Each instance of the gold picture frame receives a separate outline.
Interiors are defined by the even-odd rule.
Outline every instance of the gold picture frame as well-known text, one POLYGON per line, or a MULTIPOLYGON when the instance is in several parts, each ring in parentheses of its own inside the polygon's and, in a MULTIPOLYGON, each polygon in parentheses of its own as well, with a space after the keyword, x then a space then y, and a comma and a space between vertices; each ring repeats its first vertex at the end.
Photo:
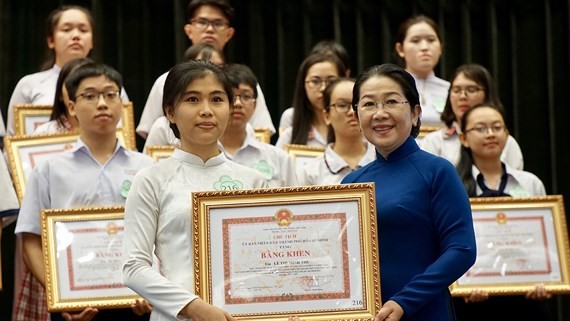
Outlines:
POLYGON ((254 130, 256 139, 264 143, 270 144, 271 140, 271 130, 268 128, 255 128, 254 130))
MULTIPOLYGON (((8 163, 18 198, 21 205, 27 184, 27 179, 34 167, 40 164, 53 155, 60 153, 71 148, 78 139, 80 134, 73 132, 63 132, 61 133, 36 135, 8 136, 4 138, 5 148, 8 158, 8 163)), ((133 148, 124 134, 124 129, 117 129, 117 137, 128 150, 133 148)))
MULTIPOLYGON (((14 135, 32 135, 35 129, 40 125, 48 121, 51 115, 53 106, 51 105, 16 104, 18 105, 14 105, 14 135)), ((134 150, 136 149, 136 143, 133 106, 132 102, 125 102, 123 105, 121 120, 116 128, 120 129, 125 137, 125 141, 129 149, 134 150)))
POLYGON ((417 139, 421 139, 423 138, 430 133, 438 130, 442 128, 444 126, 426 126, 422 125, 420 128, 420 132, 417 137, 417 139))
POLYGON ((42 210, 41 216, 42 232, 42 244, 45 273, 45 281, 48 311, 52 312, 71 311, 79 311, 89 307, 94 307, 99 309, 128 308, 140 297, 122 283, 122 240, 124 229, 124 207, 120 206, 113 207, 103 207, 68 209, 56 209, 42 210))
POLYGON ((570 253, 563 198, 560 194, 551 196, 514 198, 510 197, 482 198, 471 198, 471 202, 477 247, 477 260, 473 267, 450 287, 453 296, 469 296, 474 289, 484 290, 490 295, 524 295, 538 283, 543 283, 550 294, 570 294, 570 253))
POLYGON ((325 147, 319 146, 314 146, 295 144, 288 144, 284 146, 284 149, 289 155, 291 157, 296 168, 300 168, 308 161, 324 154, 325 150, 325 147))
POLYGON ((31 135, 37 127, 44 123, 49 121, 52 112, 53 106, 51 105, 43 105, 21 104, 15 104, 14 107, 14 135, 31 135))
POLYGON ((286 321, 291 314, 306 320, 372 320, 381 307, 379 258, 378 254, 374 183, 355 184, 264 189, 200 192, 192 193, 192 207, 195 268, 195 292, 204 300, 230 313, 238 320, 263 320, 286 321))
POLYGON ((145 146, 145 151, 147 155, 154 159, 155 163, 163 159, 170 157, 174 150, 175 150, 175 146, 169 145, 154 145, 150 146, 145 146))

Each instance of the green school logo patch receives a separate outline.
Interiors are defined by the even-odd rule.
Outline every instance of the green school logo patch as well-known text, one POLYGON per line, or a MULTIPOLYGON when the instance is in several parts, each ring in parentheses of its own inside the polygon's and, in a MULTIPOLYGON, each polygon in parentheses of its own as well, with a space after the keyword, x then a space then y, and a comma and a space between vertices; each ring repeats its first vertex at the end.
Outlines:
POLYGON ((242 182, 237 180, 233 180, 230 176, 224 175, 220 177, 219 181, 215 182, 213 186, 215 190, 223 191, 236 190, 243 189, 243 184, 242 182))
POLYGON ((274 167, 265 160, 261 160, 251 167, 261 173, 266 180, 271 180, 273 176, 275 171, 274 167))
POLYGON ((130 180, 126 180, 122 183, 121 187, 121 191, 120 194, 123 198, 126 198, 131 187, 132 183, 130 180))

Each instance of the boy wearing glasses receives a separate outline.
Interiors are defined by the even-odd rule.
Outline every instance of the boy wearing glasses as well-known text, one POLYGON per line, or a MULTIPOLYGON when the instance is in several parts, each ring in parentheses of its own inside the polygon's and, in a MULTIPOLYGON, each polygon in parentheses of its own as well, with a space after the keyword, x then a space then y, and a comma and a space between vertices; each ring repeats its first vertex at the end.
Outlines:
MULTIPOLYGON (((78 120, 80 138, 71 149, 52 157, 34 169, 29 176, 27 188, 17 222, 15 233, 22 233, 24 262, 31 273, 24 278, 24 282, 33 276, 45 287, 43 258, 42 253, 40 213, 42 209, 124 205, 127 194, 134 176, 138 170, 154 163, 151 158, 140 153, 127 150, 116 137, 116 128, 121 116, 122 104, 120 93, 122 82, 120 74, 112 68, 102 64, 89 63, 81 66, 69 75, 65 84, 70 97, 69 108, 70 115, 78 120)), ((146 320, 149 315, 138 317, 151 310, 146 301, 133 304, 133 309, 104 310, 100 312, 96 309, 89 308, 77 313, 52 313, 52 320, 76 320, 102 320, 111 318, 125 320, 146 320)))
MULTIPOLYGON (((234 14, 234 10, 227 0, 192 0, 188 5, 186 12, 186 16, 187 22, 184 27, 184 31, 193 44, 207 43, 212 45, 222 51, 229 40, 233 37, 235 30, 231 25, 231 20, 234 14)), ((150 92, 138 125, 136 131, 140 136, 146 139, 150 129, 156 119, 163 115, 162 110, 162 94, 168 71, 158 78, 153 85, 150 92)), ((251 125, 255 128, 269 128, 272 134, 276 132, 262 92, 258 84, 257 89, 259 94, 257 100, 257 107, 253 115, 250 120, 251 125)))
POLYGON ((220 138, 222 148, 228 159, 259 171, 265 178, 269 187, 297 186, 297 180, 292 161, 286 152, 272 145, 261 142, 256 139, 254 130, 248 123, 256 108, 257 86, 257 79, 249 67, 239 64, 229 64, 224 69, 233 85, 234 97, 233 106, 226 130, 220 138))

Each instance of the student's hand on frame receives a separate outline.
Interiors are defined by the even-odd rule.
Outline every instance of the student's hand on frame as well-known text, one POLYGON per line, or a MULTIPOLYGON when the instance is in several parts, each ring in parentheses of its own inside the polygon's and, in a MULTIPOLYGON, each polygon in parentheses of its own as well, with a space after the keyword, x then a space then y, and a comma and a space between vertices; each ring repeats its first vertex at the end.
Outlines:
POLYGON ((540 284, 536 284, 534 288, 526 293, 525 298, 535 300, 542 300, 551 298, 553 296, 549 293, 548 293, 543 283, 538 283, 540 284))
POLYGON ((189 303, 184 309, 187 315, 194 321, 236 321, 230 314, 214 306, 209 304, 198 298, 189 303))
POLYGON ((152 312, 153 306, 147 301, 143 299, 139 300, 137 299, 134 304, 131 305, 131 308, 134 313, 139 316, 152 312))
POLYGON ((488 300, 489 296, 487 292, 483 290, 477 289, 471 291, 470 295, 468 297, 464 297, 464 301, 467 303, 473 303, 482 302, 488 300))
POLYGON ((301 321, 301 319, 299 317, 295 316, 289 316, 288 319, 288 321, 301 321))
POLYGON ((375 321, 398 321, 403 317, 404 311, 400 305, 396 301, 389 300, 381 308, 376 316, 375 321))
POLYGON ((98 312, 98 310, 90 307, 85 309, 79 313, 75 312, 62 312, 62 317, 67 321, 89 321, 93 319, 96 315, 98 312))

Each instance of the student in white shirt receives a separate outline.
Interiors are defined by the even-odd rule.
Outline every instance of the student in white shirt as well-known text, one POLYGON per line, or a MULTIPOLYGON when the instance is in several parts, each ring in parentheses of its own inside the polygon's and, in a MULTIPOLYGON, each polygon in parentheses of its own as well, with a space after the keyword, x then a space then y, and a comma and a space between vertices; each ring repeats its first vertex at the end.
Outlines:
POLYGON ((47 134, 73 130, 78 128, 77 120, 73 117, 70 116, 67 107, 70 101, 69 96, 64 84, 66 79, 70 73, 82 65, 94 62, 89 58, 78 58, 70 61, 63 66, 59 75, 58 78, 55 89, 55 95, 52 112, 50 116, 50 121, 47 122, 37 127, 33 134, 47 134))
MULTIPOLYGON (((166 145, 179 146, 179 139, 175 137, 171 129, 169 120, 164 115, 157 118, 152 125, 146 138, 144 149, 145 151, 147 146, 155 146, 166 145)), ((184 58, 185 61, 194 60, 202 60, 209 61, 221 67, 225 64, 225 59, 221 50, 208 43, 199 43, 188 48, 185 53, 184 58)), ((161 79, 160 86, 155 88, 160 88, 160 95, 155 95, 155 103, 162 106, 162 93, 164 86, 164 81, 168 74, 168 72, 159 78, 161 79)))
POLYGON ((93 24, 93 17, 88 9, 78 6, 62 6, 51 12, 47 19, 47 43, 49 50, 49 56, 44 65, 43 71, 26 76, 20 79, 13 92, 8 107, 6 135, 10 136, 14 134, 14 104, 31 104, 50 105, 54 102, 56 84, 61 68, 72 59, 87 57, 93 46, 92 36, 93 24))
MULTIPOLYGON (((310 54, 321 53, 329 55, 334 55, 340 59, 345 68, 345 72, 344 77, 350 77, 351 74, 350 61, 349 55, 345 48, 340 43, 333 40, 323 40, 315 44, 311 50, 310 54)), ((292 123, 294 108, 290 107, 283 112, 280 118, 279 127, 279 132, 282 133, 286 129, 292 126, 292 123)))
POLYGON ((228 313, 205 302, 194 293, 193 227, 190 214, 192 210, 189 197, 193 191, 252 189, 266 187, 266 180, 257 171, 228 160, 218 147, 218 140, 226 128, 230 115, 233 98, 233 88, 226 74, 216 65, 203 61, 190 61, 176 65, 171 69, 165 82, 163 110, 171 124, 171 128, 180 141, 180 148, 176 148, 172 156, 137 174, 126 202, 125 221, 123 279, 127 285, 153 305, 152 320, 175 320, 186 319, 216 321, 234 320, 228 313), (161 262, 159 272, 152 268, 153 252, 161 262))
MULTIPOLYGON (((532 173, 512 168, 500 159, 509 134, 504 121, 503 109, 483 104, 471 108, 464 113, 459 136, 462 146, 460 159, 457 170, 470 197, 491 197, 504 196, 521 197, 542 196, 546 195, 544 186, 540 179, 532 173)), ((528 291, 525 296, 517 296, 489 297, 485 290, 473 290, 468 298, 455 301, 458 306, 458 319, 469 320, 479 320, 483 319, 502 320, 508 319, 517 320, 548 320, 548 304, 542 300, 550 298, 551 294, 545 290, 544 284, 536 284, 533 290, 528 291)))
MULTIPOLYGON (((186 12, 186 17, 187 21, 184 27, 184 31, 193 44, 207 43, 212 45, 222 51, 229 40, 233 37, 235 30, 230 24, 234 14, 234 9, 227 0, 193 0, 189 2, 186 12)), ((146 138, 152 125, 156 119, 162 116, 162 92, 167 74, 162 74, 155 82, 150 92, 138 125, 136 131, 141 137, 146 138)), ((275 133, 275 128, 272 122, 271 117, 263 93, 258 85, 258 91, 257 108, 250 122, 254 128, 269 128, 271 133, 275 133)))
POLYGON ((344 76, 346 71, 344 65, 337 56, 320 53, 308 55, 301 64, 298 70, 295 87, 293 95, 293 106, 294 110, 293 114, 292 125, 281 133, 276 143, 276 147, 283 148, 288 144, 294 144, 318 146, 325 146, 328 128, 322 112, 324 108, 322 98, 324 89, 328 84, 342 76, 344 76))
POLYGON ((429 17, 422 15, 418 15, 409 18, 402 22, 398 30, 395 48, 397 54, 403 60, 406 70, 413 76, 416 83, 416 87, 420 95, 420 102, 422 110, 421 120, 423 126, 442 126, 440 115, 444 108, 447 97, 450 84, 448 81, 435 76, 434 70, 439 61, 442 51, 443 44, 442 44, 438 25, 429 17))
POLYGON ((261 142, 256 138, 253 130, 248 130, 248 123, 256 107, 257 88, 256 90, 257 81, 255 76, 249 67, 239 64, 230 64, 224 68, 234 88, 234 101, 228 125, 224 133, 220 138, 223 149, 229 159, 254 169, 261 173, 267 181, 269 187, 297 186, 297 181, 292 160, 285 151, 272 145, 261 142))
MULTIPOLYGON (((442 121, 445 123, 445 127, 428 134, 421 140, 420 144, 421 148, 431 153, 448 159, 452 164, 458 165, 461 146, 458 136, 463 115, 466 111, 476 105, 483 103, 491 104, 499 108, 503 108, 499 98, 492 78, 487 69, 480 65, 476 64, 466 64, 457 68, 452 78, 452 84, 448 100, 441 116, 442 121)), ((523 170, 523 156, 519 146, 515 139, 509 135, 504 149, 501 158, 508 165, 513 168, 523 170)))
POLYGON ((328 144, 323 155, 309 161, 301 168, 297 169, 298 180, 300 185, 320 185, 339 184, 347 174, 367 164, 375 159, 375 150, 373 145, 366 142, 361 132, 359 122, 355 112, 352 107, 352 92, 354 85, 354 80, 342 78, 327 86, 323 94, 324 114, 328 127, 328 144))
MULTIPOLYGON (((116 128, 122 114, 122 102, 120 98, 121 78, 120 74, 110 67, 100 64, 90 63, 79 67, 66 79, 66 87, 70 96, 69 109, 70 116, 77 118, 80 131, 80 139, 71 150, 54 156, 36 168, 31 172, 15 232, 23 234, 24 261, 33 276, 44 286, 44 268, 42 256, 40 213, 41 209, 58 208, 72 208, 77 207, 123 205, 135 174, 139 169, 149 166, 154 162, 146 155, 126 150, 116 138, 116 128)), ((110 318, 125 320, 139 320, 138 313, 150 312, 150 306, 145 302, 133 302, 133 312, 128 309, 98 310, 94 308, 89 308, 77 313, 68 312, 52 314, 52 320, 66 319, 103 320, 110 318)))

